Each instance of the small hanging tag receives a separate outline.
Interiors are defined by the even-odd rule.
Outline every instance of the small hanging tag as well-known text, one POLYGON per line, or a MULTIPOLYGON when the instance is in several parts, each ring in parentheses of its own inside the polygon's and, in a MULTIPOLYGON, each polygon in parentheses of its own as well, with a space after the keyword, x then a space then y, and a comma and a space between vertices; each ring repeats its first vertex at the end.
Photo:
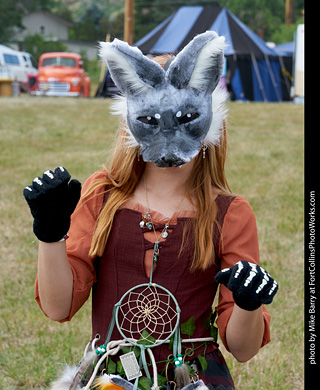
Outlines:
POLYGON ((126 375, 128 381, 130 381, 137 378, 138 377, 142 376, 139 365, 135 356, 134 352, 130 352, 121 356, 120 355, 121 362, 126 375))

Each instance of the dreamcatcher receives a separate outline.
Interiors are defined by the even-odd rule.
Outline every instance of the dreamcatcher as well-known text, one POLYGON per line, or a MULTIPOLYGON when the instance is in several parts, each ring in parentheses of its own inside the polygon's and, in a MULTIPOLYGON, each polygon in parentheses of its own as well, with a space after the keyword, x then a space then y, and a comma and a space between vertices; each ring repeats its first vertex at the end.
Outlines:
POLYGON ((142 341, 144 346, 150 348, 161 344, 170 338, 177 328, 180 316, 180 309, 174 296, 168 290, 161 286, 151 282, 148 284, 143 284, 135 287, 125 293, 117 305, 115 314, 116 324, 122 336, 136 346, 140 346, 142 341))
MULTIPOLYGON (((137 389, 142 367, 153 384, 152 389, 158 389, 157 368, 152 349, 170 340, 174 335, 173 348, 173 354, 176 367, 183 365, 181 350, 181 342, 179 326, 181 310, 176 299, 170 291, 152 281, 154 264, 157 260, 157 253, 159 242, 155 242, 154 255, 149 283, 137 285, 126 292, 114 306, 112 317, 104 344, 96 349, 98 338, 94 339, 91 346, 93 351, 89 351, 89 343, 85 351, 83 359, 72 373, 73 379, 71 385, 65 388, 72 390, 89 390, 99 382, 102 390, 104 381, 113 384, 113 388, 137 389), (110 355, 115 355, 125 346, 140 348, 139 363, 132 352, 120 356, 121 361, 128 380, 125 380, 118 376, 110 375, 104 375, 100 368, 110 355), (118 328, 123 340, 115 341, 110 341, 114 326, 118 328), (146 358, 146 351, 150 358, 153 370, 153 379, 150 375, 146 358), (91 374, 85 386, 81 385, 83 377, 87 376, 91 369, 91 374), (134 384, 127 381, 134 380, 134 384)), ((64 389, 64 387, 59 387, 54 384, 52 389, 64 389)))

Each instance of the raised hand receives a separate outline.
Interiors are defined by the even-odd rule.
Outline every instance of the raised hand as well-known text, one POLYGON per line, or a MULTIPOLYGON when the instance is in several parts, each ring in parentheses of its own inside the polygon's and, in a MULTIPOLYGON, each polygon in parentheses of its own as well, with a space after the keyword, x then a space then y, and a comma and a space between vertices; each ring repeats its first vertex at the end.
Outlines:
POLYGON ((45 242, 56 242, 63 238, 68 232, 70 225, 70 218, 80 198, 81 190, 81 183, 74 179, 70 181, 71 176, 65 168, 61 167, 57 167, 54 172, 50 170, 45 171, 42 177, 38 177, 34 179, 31 185, 24 188, 23 194, 30 208, 32 216, 34 217, 33 230, 38 239, 45 242))
POLYGON ((227 288, 233 292, 233 297, 236 304, 241 308, 245 310, 252 311, 257 309, 263 304, 270 304, 278 289, 278 284, 263 268, 258 265, 244 261, 240 261, 231 268, 224 269, 215 275, 215 280, 219 283, 224 284, 227 288))

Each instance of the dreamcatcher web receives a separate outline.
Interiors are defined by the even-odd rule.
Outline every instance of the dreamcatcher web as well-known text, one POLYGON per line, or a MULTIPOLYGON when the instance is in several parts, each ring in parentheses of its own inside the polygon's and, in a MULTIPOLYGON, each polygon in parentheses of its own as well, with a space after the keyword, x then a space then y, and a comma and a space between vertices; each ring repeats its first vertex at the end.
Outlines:
MULTIPOLYGON (((169 340, 174 335, 173 352, 176 361, 177 354, 181 354, 181 347, 180 332, 178 328, 180 319, 180 309, 177 301, 173 294, 164 287, 152 282, 153 268, 159 244, 158 240, 155 244, 153 260, 149 283, 137 285, 128 290, 121 298, 119 302, 115 304, 104 347, 106 348, 106 356, 110 353, 108 349, 111 342, 111 336, 115 324, 123 338, 131 344, 140 348, 139 366, 144 368, 146 374, 151 380, 145 354, 148 350, 152 363, 154 375, 154 387, 158 389, 157 382, 157 372, 156 363, 152 353, 151 349, 169 340)), ((137 374, 133 390, 137 389, 139 376, 137 374)), ((179 365, 182 359, 180 355, 179 365)))
POLYGON ((180 313, 179 307, 173 295, 163 287, 152 283, 137 286, 128 291, 122 298, 117 305, 116 318, 117 327, 124 338, 135 344, 143 344, 147 347, 152 347, 160 344, 169 339, 176 329, 179 321, 180 313))

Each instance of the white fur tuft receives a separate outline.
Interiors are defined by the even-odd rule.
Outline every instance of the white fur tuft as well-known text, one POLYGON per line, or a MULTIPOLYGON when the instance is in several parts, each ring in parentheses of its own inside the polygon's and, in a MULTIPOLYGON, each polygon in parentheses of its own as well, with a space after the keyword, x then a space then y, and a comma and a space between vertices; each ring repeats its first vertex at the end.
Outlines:
POLYGON ((129 148, 135 148, 140 146, 133 136, 128 126, 126 121, 127 111, 127 101, 126 97, 122 95, 117 95, 119 96, 114 97, 112 102, 110 106, 110 110, 111 114, 118 116, 119 116, 123 119, 125 123, 124 128, 128 135, 123 137, 127 139, 127 142, 124 144, 129 148))
POLYGON ((224 49, 225 45, 225 39, 224 35, 214 39, 207 43, 203 48, 199 54, 197 58, 195 66, 191 77, 188 86, 195 89, 200 90, 206 91, 207 89, 208 83, 206 78, 207 70, 212 67, 213 56, 214 57, 222 53, 224 49))
POLYGON ((131 132, 127 125, 125 129, 129 135, 127 136, 123 136, 123 138, 125 138, 127 140, 124 145, 129 148, 136 148, 140 146, 138 142, 136 140, 131 133, 131 132))
POLYGON ((123 118, 126 118, 127 112, 127 100, 125 96, 121 95, 117 95, 112 98, 112 101, 110 105, 110 113, 114 115, 119 116, 123 118))
POLYGON ((77 367, 74 364, 73 366, 65 365, 59 378, 51 384, 50 390, 80 390, 81 388, 79 384, 80 381, 88 367, 93 364, 97 357, 95 351, 91 351, 86 353, 77 367))
MULTIPOLYGON (((70 387, 77 372, 77 367, 75 366, 70 366, 66 365, 63 370, 61 376, 55 381, 51 383, 50 390, 69 390, 70 387)), ((78 385, 77 390, 79 389, 80 390, 80 385, 79 387, 78 385)))
POLYGON ((99 54, 100 58, 106 61, 108 66, 110 67, 114 64, 116 65, 117 71, 121 70, 122 74, 122 78, 123 82, 130 86, 130 88, 134 90, 137 94, 148 91, 151 87, 145 84, 137 75, 135 71, 130 64, 126 58, 113 48, 111 43, 105 42, 99 42, 99 54))
POLYGON ((227 89, 223 88, 218 85, 212 94, 212 119, 210 127, 208 132, 203 142, 209 146, 215 145, 219 145, 220 138, 223 127, 223 122, 226 118, 227 110, 225 103, 227 99, 227 89))

